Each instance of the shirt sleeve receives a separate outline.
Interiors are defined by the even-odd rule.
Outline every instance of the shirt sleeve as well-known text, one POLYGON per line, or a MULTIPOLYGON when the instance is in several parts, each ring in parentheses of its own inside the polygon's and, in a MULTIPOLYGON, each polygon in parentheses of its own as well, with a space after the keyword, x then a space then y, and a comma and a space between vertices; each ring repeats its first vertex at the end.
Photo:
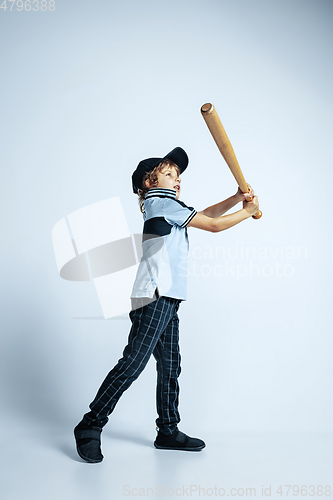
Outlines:
POLYGON ((173 225, 177 225, 183 228, 187 226, 187 225, 192 219, 196 215, 197 211, 193 207, 189 207, 184 203, 178 200, 172 199, 166 199, 164 207, 164 217, 166 221, 173 225))

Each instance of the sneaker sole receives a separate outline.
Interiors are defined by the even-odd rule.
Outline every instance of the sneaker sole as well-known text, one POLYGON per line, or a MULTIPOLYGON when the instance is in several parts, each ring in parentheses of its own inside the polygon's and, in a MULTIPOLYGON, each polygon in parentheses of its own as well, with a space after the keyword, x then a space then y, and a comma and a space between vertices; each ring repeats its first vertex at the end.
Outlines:
POLYGON ((182 447, 166 447, 160 446, 154 443, 155 448, 160 449, 166 450, 185 451, 201 451, 206 446, 205 444, 199 447, 194 448, 182 447))
POLYGON ((89 463, 98 463, 102 462, 104 457, 100 459, 91 459, 87 457, 86 457, 82 454, 78 448, 77 446, 76 448, 77 452, 80 457, 81 458, 85 461, 89 463))

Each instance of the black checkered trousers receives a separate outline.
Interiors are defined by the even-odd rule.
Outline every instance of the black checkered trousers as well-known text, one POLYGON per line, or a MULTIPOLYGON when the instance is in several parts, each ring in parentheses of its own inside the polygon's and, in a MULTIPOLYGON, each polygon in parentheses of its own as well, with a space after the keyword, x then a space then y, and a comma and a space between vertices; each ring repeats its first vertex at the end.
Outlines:
POLYGON ((178 408, 179 398, 179 387, 178 380, 181 370, 180 364, 181 360, 179 348, 179 319, 177 314, 181 300, 164 296, 160 296, 155 300, 141 307, 137 307, 141 299, 132 299, 132 309, 129 314, 132 324, 128 339, 128 343, 124 349, 122 357, 106 377, 97 393, 96 397, 89 406, 91 411, 84 416, 93 425, 103 426, 108 422, 108 417, 114 409, 123 392, 137 379, 146 366, 152 353, 156 360, 157 379, 156 400, 158 417, 155 423, 162 434, 169 435, 176 429, 180 419, 178 408))

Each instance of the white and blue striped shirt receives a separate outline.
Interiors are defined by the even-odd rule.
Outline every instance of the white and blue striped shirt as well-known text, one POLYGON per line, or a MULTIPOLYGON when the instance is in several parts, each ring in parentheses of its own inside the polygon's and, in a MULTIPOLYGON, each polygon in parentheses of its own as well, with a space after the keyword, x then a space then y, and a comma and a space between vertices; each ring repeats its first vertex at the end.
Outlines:
POLYGON ((145 198, 143 218, 144 222, 142 242, 143 255, 140 262, 130 298, 148 297, 152 299, 157 288, 158 295, 176 298, 182 300, 186 300, 189 243, 186 226, 197 213, 193 207, 189 207, 182 202, 176 199, 176 190, 164 188, 150 188, 145 198))

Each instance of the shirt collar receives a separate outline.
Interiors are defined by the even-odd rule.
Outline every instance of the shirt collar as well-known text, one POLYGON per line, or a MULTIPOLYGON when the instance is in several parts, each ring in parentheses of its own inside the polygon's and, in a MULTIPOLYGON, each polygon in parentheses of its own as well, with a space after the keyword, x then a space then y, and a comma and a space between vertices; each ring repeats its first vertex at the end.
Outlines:
POLYGON ((158 187, 154 188, 151 188, 146 195, 145 198, 146 199, 154 197, 166 197, 174 199, 176 198, 177 191, 176 190, 158 187))

